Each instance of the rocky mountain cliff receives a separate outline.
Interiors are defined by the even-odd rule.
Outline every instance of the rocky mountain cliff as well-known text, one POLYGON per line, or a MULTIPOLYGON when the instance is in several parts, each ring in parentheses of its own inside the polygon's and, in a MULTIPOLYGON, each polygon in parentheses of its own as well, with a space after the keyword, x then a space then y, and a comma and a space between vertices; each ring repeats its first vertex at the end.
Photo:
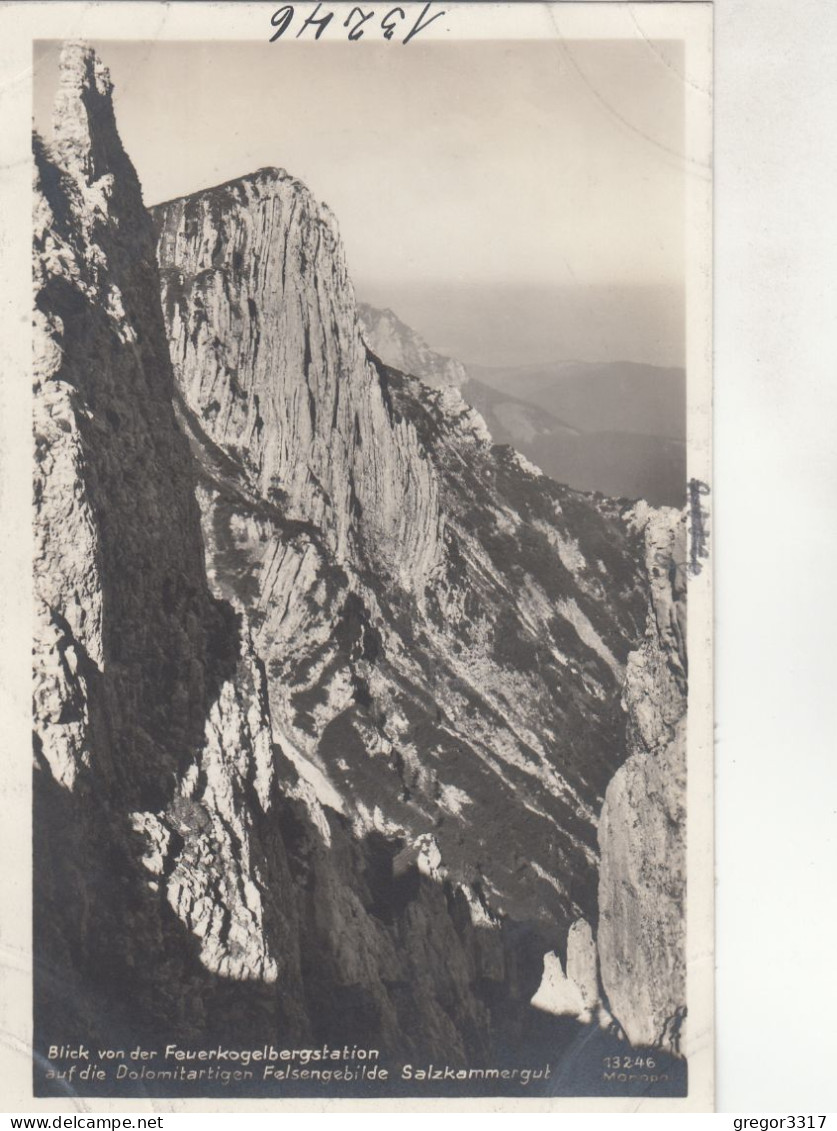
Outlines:
MULTIPOLYGON (((38 618, 35 665, 36 1046, 56 1041, 56 1032, 146 1039, 191 1038, 369 1041, 397 1056, 484 1057, 515 1046, 530 1030, 545 953, 555 951, 584 984, 582 1020, 614 990, 642 1039, 683 1001, 676 972, 650 1005, 633 992, 624 957, 639 909, 607 893, 599 846, 635 860, 677 854, 682 821, 666 841, 623 827, 641 777, 671 754, 661 735, 682 706, 683 684, 662 679, 674 630, 648 637, 659 589, 644 546, 657 520, 552 483, 511 449, 494 445, 483 421, 454 388, 434 388, 381 362, 365 346, 335 220, 294 177, 272 168, 145 212, 138 179, 118 139, 107 73, 89 47, 65 48, 52 148, 36 145, 35 277, 36 583, 38 618), (594 956, 600 904, 610 915, 609 941, 594 956), (642 726, 645 694, 664 723, 642 726)), ((678 820, 676 775, 663 801, 678 820)), ((679 946, 675 905, 667 940, 679 946)))
POLYGON ((596 870, 595 817, 612 773, 624 756, 621 686, 628 653, 641 634, 647 605, 636 540, 618 508, 554 486, 510 449, 496 450, 482 421, 454 389, 435 390, 380 363, 363 345, 339 245, 325 235, 331 222, 304 187, 281 171, 265 171, 154 209, 167 322, 184 426, 203 473, 200 488, 209 571, 217 592, 246 612, 266 667, 274 728, 321 799, 367 829, 406 840, 432 836, 451 878, 482 888, 496 909, 554 923, 593 913, 596 870), (290 469, 265 454, 286 451, 290 469))
POLYGON ((243 967, 292 986, 282 1005, 297 1026, 305 1024, 299 994, 299 947, 278 907, 291 901, 287 862, 268 816, 278 787, 262 667, 252 651, 247 626, 230 605, 213 597, 207 585, 193 462, 173 412, 171 371, 162 317, 152 229, 137 178, 117 136, 108 75, 91 50, 74 44, 64 50, 52 150, 36 145, 35 224, 35 786, 35 938, 36 1048, 56 1041, 58 1033, 105 1037, 153 1031, 155 1015, 170 1017, 173 1030, 203 1026, 219 990, 210 974, 239 975, 243 967))
POLYGON ((628 659, 623 701, 629 716, 628 742, 631 755, 609 782, 599 828, 600 863, 598 945, 604 991, 611 1007, 632 1043, 679 1049, 686 999, 685 940, 686 868, 684 840, 686 783, 686 715, 687 701, 685 516, 674 510, 656 511, 640 502, 632 519, 645 532, 646 562, 652 596, 643 643, 628 659))
POLYGON ((450 386, 462 387, 469 377, 461 362, 432 350, 421 336, 399 319, 391 309, 381 310, 361 301, 357 305, 358 320, 363 337, 379 358, 392 367, 420 378, 426 384, 435 388, 450 386))

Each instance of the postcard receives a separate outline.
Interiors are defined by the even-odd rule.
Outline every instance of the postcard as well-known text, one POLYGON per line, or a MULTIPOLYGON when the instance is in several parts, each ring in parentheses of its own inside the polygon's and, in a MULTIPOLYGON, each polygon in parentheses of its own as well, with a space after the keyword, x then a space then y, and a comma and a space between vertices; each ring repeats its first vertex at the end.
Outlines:
POLYGON ((6 591, 9 868, 4 876, 4 1081, 21 1108, 62 1100, 90 1109, 320 1106, 351 1101, 572 1110, 710 1110, 712 1104, 711 5, 699 3, 118 4, 7 5, 2 12, 10 269, 3 481, 10 539, 6 591))

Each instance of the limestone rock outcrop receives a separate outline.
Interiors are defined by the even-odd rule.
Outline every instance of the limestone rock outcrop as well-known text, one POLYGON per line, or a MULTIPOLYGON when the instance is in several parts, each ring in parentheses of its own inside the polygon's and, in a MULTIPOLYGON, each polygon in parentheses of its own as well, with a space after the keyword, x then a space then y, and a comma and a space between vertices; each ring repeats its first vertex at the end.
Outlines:
POLYGON ((631 1043, 679 1050, 686 999, 685 926, 686 868, 685 834, 687 663, 685 644, 686 550, 685 516, 672 509, 655 510, 640 502, 631 519, 644 534, 650 590, 649 610, 644 641, 628 659, 623 700, 629 717, 629 757, 608 785, 599 828, 600 863, 598 946, 603 986, 612 1009, 631 1043))
POLYGON ((198 463, 208 569, 214 590, 246 615, 266 666, 274 734, 322 804, 346 816, 361 836, 372 832, 409 843, 432 833, 451 882, 483 890, 493 909, 533 922, 562 939, 576 917, 595 917, 597 816, 608 780, 624 756, 624 720, 620 700, 625 660, 641 635, 646 602, 638 536, 624 523, 624 506, 555 485, 513 450, 495 447, 482 419, 450 385, 437 389, 386 365, 366 348, 333 219, 305 187, 281 170, 266 170, 153 209, 179 414, 198 463))
POLYGON ((208 591, 192 458, 171 406, 173 386, 159 295, 152 226, 114 121, 109 77, 94 53, 82 43, 64 48, 51 151, 36 143, 35 244, 35 581, 37 628, 34 665, 36 954, 42 992, 58 977, 65 997, 94 1011, 102 1002, 76 988, 87 978, 98 988, 135 984, 148 1016, 165 1004, 174 1017, 197 1008, 210 975, 286 979, 289 1011, 301 1022, 298 952, 284 925, 271 928, 270 908, 286 894, 289 877, 283 852, 266 850, 266 817, 276 792, 264 682, 243 617, 208 591), (199 937, 203 964, 197 964, 181 923, 199 937))
POLYGON ((83 1032, 89 1038, 159 1038, 162 1017, 169 1037, 243 1039, 386 1041, 393 1052, 484 1053, 492 1030, 490 1002, 501 1015, 525 1004, 536 974, 533 951, 510 946, 503 924, 484 914, 476 932, 467 898, 412 860, 395 875, 391 862, 404 843, 357 831, 333 808, 327 811, 275 741, 263 664, 255 652, 244 610, 209 592, 196 491, 198 469, 174 414, 175 390, 162 318, 151 222, 114 125, 108 75, 90 48, 75 43, 64 49, 54 145, 49 153, 36 143, 35 322, 36 360, 36 586, 39 615, 35 662, 36 1047, 46 1046, 58 1032, 83 1032))
POLYGON ((360 301, 357 305, 358 317, 363 338, 374 354, 388 366, 421 379, 424 384, 436 388, 451 386, 461 388, 469 379, 464 365, 459 361, 432 350, 421 336, 408 326, 389 308, 382 310, 360 301))
MULTIPOLYGON (((437 389, 380 361, 364 341, 335 221, 296 179, 271 168, 147 212, 137 176, 119 141, 107 72, 89 46, 64 48, 53 144, 35 144, 35 842, 36 1048, 63 1032, 155 1041, 164 1016, 170 1038, 369 1042, 407 1056, 485 1057, 524 1034, 547 951, 564 953, 584 1013, 597 1010, 593 937, 600 902, 612 925, 598 932, 602 984, 630 1018, 648 1011, 622 974, 624 922, 643 915, 663 844, 656 799, 679 821, 661 757, 673 757, 683 673, 671 664, 683 629, 660 557, 643 558, 646 543, 667 555, 667 517, 556 485, 510 448, 494 446, 483 420, 446 381, 437 389), (622 826, 630 806, 646 806, 649 833, 628 844, 622 826), (639 887, 640 910, 620 895, 619 865, 639 887), (637 794, 639 778, 655 782, 651 809, 637 794), (599 871, 599 843, 611 871, 599 871)), ((676 941, 673 908, 662 928, 676 941)))
POLYGON ((439 560, 440 523, 437 478, 421 454, 414 429, 392 426, 381 383, 357 331, 353 294, 334 216, 296 180, 280 170, 267 170, 156 209, 164 303, 178 383, 188 406, 199 411, 204 433, 235 460, 248 483, 265 500, 279 501, 284 517, 313 524, 339 564, 353 553, 365 555, 371 567, 405 586, 421 586, 439 560))

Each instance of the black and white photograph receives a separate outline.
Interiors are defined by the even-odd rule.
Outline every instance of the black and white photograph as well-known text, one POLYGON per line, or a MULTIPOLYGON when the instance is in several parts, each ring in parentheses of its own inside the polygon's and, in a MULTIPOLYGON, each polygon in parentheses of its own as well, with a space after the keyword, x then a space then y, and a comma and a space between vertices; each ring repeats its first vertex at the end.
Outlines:
POLYGON ((32 38, 32 531, 33 666, 31 1079, 33 1097, 126 1100, 460 1099, 667 1102, 667 1110, 698 1110, 712 1091, 712 847, 710 350, 711 14, 709 4, 407 4, 390 10, 318 3, 264 6, 230 33, 239 5, 222 3, 205 23, 172 5, 93 5, 91 18, 61 19, 32 38))

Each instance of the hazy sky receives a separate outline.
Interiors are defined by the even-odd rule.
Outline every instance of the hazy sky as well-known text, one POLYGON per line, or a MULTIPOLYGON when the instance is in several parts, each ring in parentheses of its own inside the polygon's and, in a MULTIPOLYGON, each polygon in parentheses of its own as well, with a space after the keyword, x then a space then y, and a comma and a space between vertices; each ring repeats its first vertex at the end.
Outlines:
MULTIPOLYGON (((601 360, 625 357, 664 364, 682 363, 684 165, 682 55, 679 43, 635 41, 514 41, 379 43, 192 43, 109 41, 95 44, 114 80, 117 119, 123 142, 139 173, 148 205, 270 165, 284 167, 330 205, 338 217, 358 295, 395 309, 440 348, 482 364, 540 361, 567 356, 601 360)), ((35 113, 37 127, 47 134, 56 82, 56 45, 36 48, 35 113)))

